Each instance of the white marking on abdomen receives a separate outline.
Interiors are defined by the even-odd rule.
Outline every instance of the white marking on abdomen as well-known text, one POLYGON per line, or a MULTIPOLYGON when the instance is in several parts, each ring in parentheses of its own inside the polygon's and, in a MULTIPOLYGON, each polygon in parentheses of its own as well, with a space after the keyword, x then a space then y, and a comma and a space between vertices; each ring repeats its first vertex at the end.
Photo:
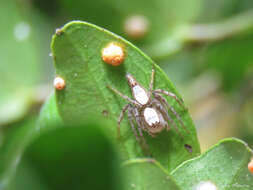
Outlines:
POLYGON ((148 102, 149 98, 146 92, 143 88, 138 85, 137 85, 132 88, 134 97, 135 97, 136 101, 137 101, 141 104, 144 105, 148 102))
POLYGON ((158 123, 160 121, 159 118, 158 114, 155 109, 147 107, 146 109, 145 107, 144 113, 144 117, 147 123, 151 126, 154 124, 158 123))

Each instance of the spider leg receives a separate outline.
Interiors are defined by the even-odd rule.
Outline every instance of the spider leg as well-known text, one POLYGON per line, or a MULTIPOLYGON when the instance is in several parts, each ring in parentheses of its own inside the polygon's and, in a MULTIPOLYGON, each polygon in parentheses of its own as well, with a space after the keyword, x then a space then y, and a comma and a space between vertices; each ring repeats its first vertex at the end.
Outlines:
MULTIPOLYGON (((165 110, 164 109, 161 102, 155 99, 154 98, 153 102, 152 102, 155 107, 160 111, 167 121, 168 122, 170 122, 174 127, 176 131, 180 136, 183 140, 183 136, 182 134, 179 130, 176 124, 173 119, 169 116, 168 112, 165 110)), ((167 125, 167 130, 169 130, 169 126, 167 123, 166 127, 167 125)))
POLYGON ((129 109, 128 114, 128 118, 133 132, 135 136, 137 141, 139 142, 137 143, 140 143, 140 139, 134 126, 133 118, 134 116, 132 112, 133 107, 132 109, 132 107, 127 108, 129 109))
POLYGON ((138 119, 139 119, 141 128, 145 131, 153 138, 157 137, 152 133, 150 132, 148 128, 147 128, 143 122, 144 117, 140 115, 139 114, 138 119))
POLYGON ((151 97, 153 89, 154 78, 155 72, 154 66, 152 66, 151 78, 150 81, 148 94, 149 98, 151 97))
POLYGON ((123 118, 124 114, 129 108, 130 104, 128 104, 124 106, 121 112, 117 122, 118 126, 118 127, 117 130, 118 128, 117 133, 119 139, 120 137, 120 124, 123 118))
POLYGON ((184 108, 186 107, 183 105, 183 100, 179 99, 175 94, 161 89, 157 89, 153 91, 154 93, 163 94, 169 96, 173 98, 184 108))
POLYGON ((156 93, 154 93, 155 98, 161 102, 162 104, 166 105, 169 110, 174 114, 182 126, 186 131, 188 134, 189 132, 189 131, 184 124, 180 116, 175 110, 172 106, 169 105, 165 98, 164 98, 160 95, 156 93))
POLYGON ((149 153, 147 154, 151 155, 149 148, 145 139, 143 135, 142 130, 144 127, 142 122, 140 118, 139 112, 138 112, 137 108, 133 108, 132 113, 134 116, 137 124, 137 128, 141 138, 143 145, 143 147, 146 153, 149 153))
POLYGON ((132 104, 138 107, 141 105, 136 101, 123 94, 119 91, 116 89, 110 86, 107 86, 109 89, 113 91, 113 92, 121 97, 132 104))
POLYGON ((157 135, 155 135, 149 131, 147 129, 148 134, 153 138, 157 137, 155 136, 157 135))

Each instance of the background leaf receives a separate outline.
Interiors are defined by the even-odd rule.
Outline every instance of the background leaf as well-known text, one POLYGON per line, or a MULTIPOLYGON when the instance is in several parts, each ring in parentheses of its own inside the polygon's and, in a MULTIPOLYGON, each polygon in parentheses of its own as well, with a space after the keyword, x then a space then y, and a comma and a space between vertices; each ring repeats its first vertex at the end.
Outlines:
POLYGON ((226 139, 211 148, 206 152, 200 156, 191 160, 187 161, 180 166, 172 172, 172 175, 175 179, 178 184, 182 189, 189 190, 194 190, 198 184, 200 184, 203 182, 210 182, 216 185, 218 190, 223 190, 227 189, 234 190, 251 190, 253 187, 253 176, 248 170, 247 166, 250 160, 252 155, 251 151, 245 143, 239 140, 235 139, 226 139))
POLYGON ((0 189, 5 189, 8 187, 14 176, 20 161, 22 157, 24 152, 31 141, 43 132, 52 130, 59 127, 64 126, 59 116, 56 105, 54 99, 54 95, 51 95, 44 105, 41 111, 39 119, 36 116, 32 115, 28 118, 22 120, 11 126, 1 129, 2 135, 3 136, 1 140, 0 151, 0 189))
POLYGON ((177 185, 172 177, 168 174, 166 169, 162 168, 162 167, 157 161, 150 159, 135 159, 133 160, 125 161, 124 166, 125 173, 124 177, 125 185, 125 189, 134 189, 139 190, 144 189, 155 190, 159 189, 168 190, 177 190, 181 189, 177 185))
POLYGON ((15 177, 9 189, 34 189, 31 187, 39 187, 42 189, 94 189, 121 189, 121 177, 119 169, 119 165, 116 154, 111 144, 106 136, 101 131, 100 126, 96 124, 88 124, 81 126, 58 126, 58 128, 53 129, 41 134, 30 143, 26 150, 17 170, 15 177))
POLYGON ((204 69, 208 68, 213 70, 219 73, 222 78, 223 87, 226 91, 238 89, 239 85, 245 80, 250 73, 252 74, 251 68, 253 67, 253 56, 251 52, 251 45, 253 41, 253 32, 251 34, 244 36, 237 37, 232 40, 225 40, 220 42, 207 45, 200 53, 199 58, 200 66, 204 69))
POLYGON ((6 128, 2 131, 3 135, 3 139, 1 139, 0 155, 0 189, 6 189, 10 183, 10 181, 11 181, 22 156, 23 152, 24 152, 26 147, 29 143, 33 137, 35 129, 35 121, 36 119, 31 116, 31 117, 17 123, 8 128, 6 128))
POLYGON ((19 13, 18 9, 13 1, 0 1, 0 19, 1 29, 0 42, 1 40, 0 49, 0 81, 1 79, 0 90, 1 93, 0 98, 0 124, 5 124, 12 120, 22 117, 29 107, 31 103, 31 87, 38 81, 40 76, 39 69, 37 64, 38 60, 37 53, 35 46, 33 42, 33 33, 32 28, 27 19, 19 13), (6 20, 6 15, 8 18, 8 23, 6 20))
POLYGON ((204 22, 215 22, 218 20, 226 18, 230 18, 229 17, 239 13, 242 12, 249 10, 252 8, 253 4, 251 0, 225 0, 221 1, 217 0, 210 1, 206 0, 201 0, 203 1, 200 13, 198 16, 198 17, 197 21, 204 22))
POLYGON ((145 0, 137 0, 139 1, 131 0, 127 1, 107 0, 102 0, 94 2, 91 2, 79 0, 74 3, 68 0, 64 0, 59 3, 59 5, 64 13, 70 16, 72 20, 84 20, 95 24, 105 28, 120 35, 125 37, 130 40, 132 40, 140 46, 147 46, 157 42, 169 36, 173 28, 183 23, 188 22, 196 17, 199 11, 201 0, 191 0, 187 1, 179 0, 172 0, 168 1, 160 0, 150 0, 148 5, 145 0), (129 17, 135 15, 141 15, 147 18, 149 23, 148 32, 143 38, 137 40, 132 38, 126 34, 124 30, 124 26, 125 22, 129 17), (100 12, 99 16, 96 12, 100 12))
POLYGON ((0 49, 0 111, 0 127, 8 125, 17 121, 22 120, 31 109, 33 105, 41 104, 47 95, 50 88, 45 84, 49 78, 53 78, 53 71, 51 63, 49 67, 50 60, 49 55, 50 50, 48 49, 50 38, 50 25, 42 14, 29 6, 27 1, 18 2, 14 0, 8 1, 0 1, 0 19, 1 29, 0 42, 1 40, 0 49))

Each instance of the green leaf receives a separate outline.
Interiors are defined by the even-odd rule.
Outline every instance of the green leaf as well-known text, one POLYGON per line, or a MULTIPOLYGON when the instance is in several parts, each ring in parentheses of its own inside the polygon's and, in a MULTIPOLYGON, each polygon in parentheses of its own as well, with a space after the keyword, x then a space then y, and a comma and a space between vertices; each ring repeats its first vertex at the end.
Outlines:
POLYGON ((185 162, 180 166, 172 172, 172 177, 173 176, 180 187, 185 190, 195 189, 197 185, 206 182, 210 182, 216 185, 218 190, 249 190, 253 189, 253 176, 248 170, 247 166, 252 156, 252 152, 247 145, 243 142, 237 139, 225 139, 207 151, 207 152, 200 156, 191 160, 185 162))
MULTIPOLYGON (((27 113, 34 101, 35 97, 34 89, 41 77, 41 73, 39 65, 40 61, 39 60, 37 45, 35 42, 36 33, 34 27, 31 22, 25 11, 22 12, 20 7, 16 6, 15 1, 0 1, 0 23, 1 27, 0 44, 0 82, 1 80, 0 89, 0 125, 6 125, 23 117, 27 113)), ((38 19, 36 23, 41 23, 38 19)))
POLYGON ((119 165, 116 153, 109 139, 101 129, 107 126, 106 122, 101 123, 97 122, 88 122, 81 126, 73 126, 69 127, 63 124, 57 110, 54 93, 52 94, 46 102, 43 107, 40 114, 39 120, 35 123, 35 119, 29 119, 14 126, 11 126, 4 131, 4 139, 3 144, 0 150, 0 189, 21 189, 71 189, 75 188, 80 189, 88 188, 95 189, 101 189, 102 186, 106 189, 121 189, 121 172, 118 168, 119 165))
POLYGON ((39 119, 36 123, 37 116, 36 118, 33 114, 24 120, 19 122, 14 125, 9 126, 1 130, 3 138, 0 149, 0 189, 3 188, 3 189, 7 188, 14 175, 20 160, 24 152, 31 141, 35 138, 42 132, 52 130, 59 127, 63 125, 58 113, 54 98, 56 97, 52 94, 46 102, 42 108, 39 119))
POLYGON ((44 17, 34 10, 29 9, 25 6, 26 2, 17 3, 12 0, 10 1, 0 1, 0 23, 1 27, 0 44, 0 101, 0 126, 9 124, 22 119, 29 111, 34 103, 38 103, 38 102, 45 92, 37 93, 38 85, 41 79, 43 71, 41 63, 45 66, 46 60, 41 61, 43 56, 48 57, 49 52, 48 48, 49 42, 47 44, 47 51, 40 46, 45 45, 44 40, 46 34, 50 33, 44 29, 46 25, 43 19, 44 17), (21 4, 23 6, 17 6, 21 4))
POLYGON ((75 189, 77 190, 82 189, 112 189, 121 189, 121 178, 117 156, 111 143, 101 130, 101 126, 99 124, 91 123, 86 123, 85 125, 79 126, 61 126, 40 134, 39 137, 34 139, 27 148, 17 170, 16 175, 9 189, 31 189, 39 187, 42 189, 60 189, 64 190, 75 189))
MULTIPOLYGON (((128 103, 111 91, 105 86, 109 85, 116 88, 131 98, 129 87, 125 78, 126 73, 131 73, 144 87, 148 88, 150 80, 152 65, 154 64, 156 72, 154 86, 155 89, 163 89, 174 93, 180 98, 179 94, 176 90, 163 71, 149 58, 138 49, 128 42, 121 38, 103 29, 88 23, 75 21, 67 24, 63 27, 58 35, 54 35, 52 43, 52 51, 55 61, 56 74, 64 79, 67 87, 63 90, 56 91, 56 97, 59 113, 64 122, 69 123, 73 123, 79 121, 87 116, 91 113, 96 113, 101 118, 106 111, 108 117, 114 121, 115 125, 105 129, 112 137, 116 137, 116 124, 122 107, 128 103), (124 63, 121 66, 113 67, 104 63, 101 57, 101 51, 109 42, 114 42, 120 44, 124 49, 126 55, 124 63)), ((145 135, 151 150, 152 156, 165 167, 171 170, 184 161, 199 154, 200 151, 195 129, 190 116, 187 110, 181 106, 177 104, 175 100, 171 98, 166 99, 175 109, 182 119, 185 125, 188 129, 189 133, 181 127, 179 122, 175 120, 180 131, 183 135, 183 141, 173 127, 169 132, 164 131, 155 138, 145 135), (192 153, 183 147, 187 144, 192 145, 192 153)), ((140 147, 137 143, 129 124, 125 117, 121 125, 121 140, 118 141, 123 155, 126 160, 133 158, 145 156, 142 152, 140 147)))
POLYGON ((2 128, 2 131, 4 135, 3 136, 3 141, 0 150, 0 189, 6 189, 8 186, 15 172, 21 157, 26 147, 32 139, 34 136, 36 130, 35 129, 35 120, 32 116, 22 121, 21 121, 3 130, 2 128))
POLYGON ((130 160, 124 163, 125 175, 124 174, 125 188, 126 190, 128 189, 143 190, 141 189, 156 190, 178 190, 180 189, 175 182, 173 178, 169 176, 166 169, 163 168, 157 161, 150 159, 133 159, 135 160, 130 160))
POLYGON ((39 117, 37 124, 37 130, 40 131, 46 131, 51 130, 60 126, 63 126, 64 124, 58 112, 58 110, 56 104, 55 95, 53 92, 49 97, 48 99, 43 105, 40 112, 39 117))
POLYGON ((253 34, 251 33, 250 35, 242 36, 235 38, 231 40, 225 40, 217 43, 213 43, 205 47, 201 53, 200 60, 204 68, 202 69, 206 69, 206 68, 214 70, 221 74, 223 82, 223 86, 225 90, 229 91, 230 90, 237 90, 238 86, 241 85, 242 81, 245 80, 246 76, 253 72, 249 69, 251 69, 253 65, 252 61, 253 57, 251 50, 253 41, 253 34))

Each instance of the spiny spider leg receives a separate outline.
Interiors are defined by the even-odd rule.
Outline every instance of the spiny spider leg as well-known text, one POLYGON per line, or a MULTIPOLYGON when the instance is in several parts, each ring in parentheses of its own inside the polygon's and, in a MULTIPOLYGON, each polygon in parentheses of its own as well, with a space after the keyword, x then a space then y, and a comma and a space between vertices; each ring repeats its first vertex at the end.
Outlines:
POLYGON ((160 95, 156 93, 154 93, 154 96, 164 104, 165 104, 170 111, 174 114, 182 126, 186 131, 188 134, 189 132, 189 131, 184 124, 181 118, 172 106, 170 106, 166 100, 160 95))
POLYGON ((137 109, 138 108, 133 108, 133 110, 131 110, 131 111, 135 118, 137 124, 137 128, 140 135, 141 139, 143 143, 144 148, 149 155, 151 155, 150 152, 149 148, 145 139, 142 132, 142 128, 144 128, 144 127, 140 119, 139 113, 137 109))
POLYGON ((141 143, 140 139, 134 126, 133 119, 134 116, 133 115, 131 110, 129 110, 134 108, 130 107, 127 109, 129 109, 128 114, 128 118, 133 132, 136 138, 137 142, 141 143))
POLYGON ((155 72, 154 66, 153 64, 152 69, 151 76, 149 88, 148 94, 149 98, 151 97, 153 89, 154 78, 155 72))
POLYGON ((176 95, 170 92, 160 89, 157 89, 152 92, 162 94, 169 96, 173 98, 184 108, 185 108, 183 104, 183 101, 179 99, 176 95))
POLYGON ((136 106, 140 106, 140 105, 137 101, 133 100, 127 96, 121 93, 121 92, 114 88, 110 86, 106 86, 111 90, 116 94, 117 94, 127 101, 131 103, 136 106))
POLYGON ((119 139, 120 137, 120 124, 123 118, 124 114, 129 108, 130 104, 128 104, 124 106, 121 112, 117 122, 118 126, 118 128, 117 135, 119 139))
POLYGON ((147 129, 146 130, 151 137, 153 138, 157 137, 147 129))
POLYGON ((167 121, 168 122, 170 122, 174 127, 177 133, 180 135, 181 139, 183 139, 183 135, 182 134, 179 130, 175 122, 169 115, 167 111, 168 110, 164 110, 161 104, 163 103, 161 101, 160 103, 157 99, 157 101, 154 101, 154 104, 156 108, 160 111, 167 121))

